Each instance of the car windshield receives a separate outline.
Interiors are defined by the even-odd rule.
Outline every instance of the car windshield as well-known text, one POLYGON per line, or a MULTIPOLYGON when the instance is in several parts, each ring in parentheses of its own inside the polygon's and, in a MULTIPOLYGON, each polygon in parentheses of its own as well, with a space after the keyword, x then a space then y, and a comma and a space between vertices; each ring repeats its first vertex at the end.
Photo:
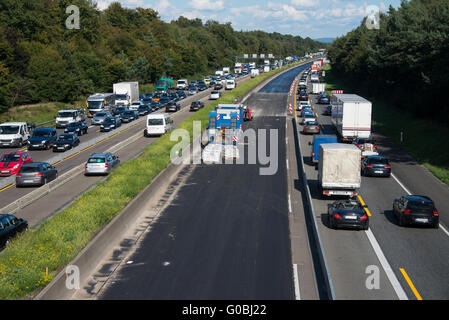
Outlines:
POLYGON ((30 173, 39 172, 40 170, 39 166, 22 166, 20 170, 19 169, 19 173, 30 173))
POLYGON ((100 112, 96 114, 95 113, 95 117, 104 117, 108 114, 101 112, 100 112))
POLYGON ((17 134, 19 130, 19 126, 12 126, 6 125, 4 126, 0 126, 0 134, 17 134))
POLYGON ((57 140, 60 141, 68 141, 73 139, 72 135, 62 135, 60 136, 59 136, 57 140))
POLYGON ((92 157, 88 159, 88 163, 105 163, 106 161, 104 157, 92 157))
POLYGON ((310 121, 310 123, 309 121, 307 125, 310 126, 317 126, 320 124, 318 122, 314 121, 310 121))
POLYGON ((303 116, 306 118, 314 118, 316 117, 312 114, 307 113, 303 116))
POLYGON ((114 122, 112 118, 106 118, 103 123, 106 124, 113 124, 114 122))
POLYGON ((151 126, 159 125, 163 125, 163 119, 148 119, 148 125, 151 126))
POLYGON ((425 201, 409 201, 407 205, 407 208, 413 210, 434 210, 434 206, 433 202, 425 201))
POLYGON ((58 117, 64 118, 68 118, 68 117, 72 118, 74 117, 74 113, 70 112, 58 112, 58 117))
POLYGON ((81 125, 80 124, 79 122, 73 122, 75 123, 70 123, 68 126, 68 128, 75 128, 81 125))
POLYGON ((136 105, 139 106, 140 104, 140 102, 133 102, 132 105, 136 105))
POLYGON ((389 161, 387 159, 383 158, 369 158, 368 161, 369 164, 377 164, 388 165, 389 163, 389 161))
POLYGON ((35 130, 32 135, 33 138, 50 137, 50 132, 46 130, 45 131, 43 130, 35 130))
POLYGON ((20 161, 21 155, 19 154, 6 154, 2 156, 1 162, 16 162, 20 161))
POLYGON ((125 111, 123 114, 123 115, 128 116, 133 116, 134 114, 134 112, 130 111, 125 111))
POLYGON ((346 202, 340 202, 335 206, 339 209, 348 210, 360 210, 362 209, 361 204, 355 201, 348 201, 346 202))
POLYGON ((88 101, 88 109, 97 109, 102 108, 103 104, 103 101, 88 101))

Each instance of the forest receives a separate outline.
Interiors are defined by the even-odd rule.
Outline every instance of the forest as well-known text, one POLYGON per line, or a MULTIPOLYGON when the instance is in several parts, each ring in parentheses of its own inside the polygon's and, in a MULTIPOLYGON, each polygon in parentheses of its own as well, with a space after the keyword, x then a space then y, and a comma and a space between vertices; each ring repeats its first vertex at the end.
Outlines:
POLYGON ((272 53, 276 56, 302 55, 306 52, 316 51, 324 45, 309 38, 258 31, 243 32, 234 30, 231 24, 180 17, 176 21, 164 22, 155 10, 147 8, 126 9, 118 2, 111 3, 104 11, 98 9, 94 1, 85 0, 0 0, 0 113, 18 105, 50 101, 71 102, 84 99, 93 92, 111 92, 113 83, 123 81, 138 81, 142 83, 154 83, 161 75, 176 78, 204 75, 224 66, 234 66, 235 56, 247 53, 272 53), (80 14, 79 29, 68 29, 65 22, 69 16, 65 9, 71 5, 77 5, 80 14))
POLYGON ((395 10, 391 5, 387 12, 380 15, 380 24, 378 29, 366 27, 364 19, 361 25, 344 36, 337 38, 329 49, 328 55, 335 73, 359 87, 371 96, 382 97, 392 105, 402 110, 406 110, 418 117, 430 118, 439 121, 445 125, 449 124, 449 105, 448 101, 449 71, 449 0, 412 0, 402 2, 399 8, 395 10))

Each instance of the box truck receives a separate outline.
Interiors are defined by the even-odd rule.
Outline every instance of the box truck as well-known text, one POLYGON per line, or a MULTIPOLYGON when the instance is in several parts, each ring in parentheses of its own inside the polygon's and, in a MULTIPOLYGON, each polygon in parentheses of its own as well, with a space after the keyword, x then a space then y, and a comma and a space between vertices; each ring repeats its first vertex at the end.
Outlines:
POLYGON ((348 196, 350 197, 357 196, 361 183, 361 150, 352 144, 336 143, 327 143, 325 144, 320 144, 319 149, 318 176, 319 189, 321 196, 348 196))
POLYGON ((325 83, 313 83, 312 91, 314 94, 318 94, 325 91, 325 83))
POLYGON ((255 77, 259 76, 260 73, 258 69, 251 69, 251 78, 255 78, 255 77))
POLYGON ((369 138, 371 134, 372 103, 364 98, 354 94, 334 94, 331 99, 332 109, 332 122, 340 138, 344 142, 351 142, 358 137, 363 138, 369 138))
POLYGON ((139 86, 138 82, 119 82, 121 83, 117 83, 113 84, 113 90, 116 99, 115 102, 116 105, 122 105, 129 106, 132 102, 139 101, 139 86))

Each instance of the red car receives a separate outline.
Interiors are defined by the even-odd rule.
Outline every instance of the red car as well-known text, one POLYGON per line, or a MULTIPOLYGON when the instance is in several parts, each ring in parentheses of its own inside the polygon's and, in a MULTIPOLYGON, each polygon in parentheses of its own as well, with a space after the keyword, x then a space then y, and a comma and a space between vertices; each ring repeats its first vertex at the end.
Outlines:
POLYGON ((0 161, 0 176, 8 176, 16 174, 19 170, 23 164, 32 163, 33 161, 30 154, 26 151, 21 152, 15 152, 5 153, 0 161))

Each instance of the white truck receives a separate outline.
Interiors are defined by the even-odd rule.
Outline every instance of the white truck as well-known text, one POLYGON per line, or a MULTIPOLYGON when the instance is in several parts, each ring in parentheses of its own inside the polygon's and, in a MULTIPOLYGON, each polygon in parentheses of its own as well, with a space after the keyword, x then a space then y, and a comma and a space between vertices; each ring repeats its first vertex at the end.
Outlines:
POLYGON ((318 94, 325 91, 325 83, 313 83, 312 86, 313 84, 312 90, 313 94, 318 94))
POLYGON ((234 73, 237 74, 241 74, 242 72, 242 63, 235 63, 234 69, 234 73))
POLYGON ((216 77, 217 76, 223 77, 224 75, 224 71, 220 70, 217 70, 215 73, 216 77))
POLYGON ((132 102, 139 101, 139 86, 138 82, 119 82, 121 83, 117 83, 113 84, 113 91, 116 96, 116 105, 122 105, 129 106, 132 102))
POLYGON ((325 143, 319 145, 318 179, 320 195, 325 196, 347 196, 352 197, 357 196, 361 183, 361 150, 354 145, 342 143, 325 143))
POLYGON ((354 94, 334 94, 331 99, 332 109, 332 122, 336 129, 341 140, 345 142, 350 142, 359 137, 362 138, 369 138, 371 134, 372 103, 364 98, 354 94))
POLYGON ((223 74, 225 75, 229 75, 230 73, 230 68, 228 67, 223 67, 223 74))
POLYGON ((30 136, 30 131, 26 122, 8 122, 0 124, 0 147, 20 147, 27 143, 30 136))
POLYGON ((264 68, 264 73, 266 73, 270 71, 270 66, 269 65, 265 65, 264 68))
POLYGON ((177 89, 181 89, 184 90, 188 88, 189 84, 187 79, 179 79, 177 82, 177 89))
POLYGON ((255 62, 251 62, 250 64, 249 62, 249 68, 251 69, 256 68, 256 63, 255 62))

